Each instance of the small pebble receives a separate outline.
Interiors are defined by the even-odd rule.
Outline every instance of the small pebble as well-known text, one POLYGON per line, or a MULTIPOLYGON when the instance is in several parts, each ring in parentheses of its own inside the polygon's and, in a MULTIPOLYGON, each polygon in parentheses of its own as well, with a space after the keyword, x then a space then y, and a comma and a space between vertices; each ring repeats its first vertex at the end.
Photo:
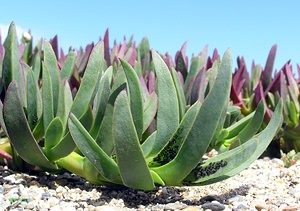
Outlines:
POLYGON ((202 208, 205 210, 209 210, 207 209, 214 211, 221 211, 225 209, 225 206, 224 205, 219 203, 220 202, 214 201, 212 202, 208 202, 202 205, 202 208))
POLYGON ((255 207, 258 211, 267 210, 269 210, 269 206, 266 204, 256 204, 255 207))
POLYGON ((178 202, 174 203, 169 203, 165 205, 165 209, 168 210, 181 210, 187 207, 187 205, 183 203, 179 203, 178 202))
POLYGON ((232 209, 237 211, 242 210, 249 210, 249 208, 245 205, 243 204, 239 204, 236 208, 232 209))

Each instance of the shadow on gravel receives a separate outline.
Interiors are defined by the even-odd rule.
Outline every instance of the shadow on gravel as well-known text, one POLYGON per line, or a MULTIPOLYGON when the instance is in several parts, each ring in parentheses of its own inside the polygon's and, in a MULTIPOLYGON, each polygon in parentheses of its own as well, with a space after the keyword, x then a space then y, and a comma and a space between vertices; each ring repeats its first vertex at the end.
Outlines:
MULTIPOLYGON (((163 205, 171 203, 180 202, 189 206, 197 206, 205 204, 206 202, 217 201, 224 204, 228 199, 233 197, 237 195, 247 195, 249 190, 249 186, 243 185, 219 195, 207 195, 194 200, 189 200, 183 197, 185 192, 188 193, 190 188, 182 187, 160 187, 156 190, 152 191, 143 191, 126 188, 122 186, 118 187, 103 187, 91 184, 87 182, 83 179, 72 175, 68 173, 60 175, 46 175, 42 172, 36 179, 42 186, 46 186, 51 189, 56 189, 57 185, 68 187, 69 189, 76 188, 89 192, 95 189, 102 194, 98 199, 82 200, 77 200, 77 202, 86 202, 88 205, 99 206, 109 203, 113 200, 123 200, 126 207, 131 208, 137 208, 141 205, 147 206, 152 205, 154 206, 158 204, 163 205)), ((201 187, 195 187, 200 196, 201 192, 201 187)))
POLYGON ((28 175, 24 174, 19 174, 8 169, 1 171, 0 178, 0 184, 7 183, 17 184, 14 182, 3 178, 14 173, 22 178, 21 184, 25 186, 35 185, 36 183, 41 187, 47 187, 50 189, 55 189, 60 186, 68 187, 70 189, 79 188, 80 190, 84 190, 88 192, 95 190, 102 194, 98 199, 82 200, 77 200, 77 202, 86 202, 88 205, 99 206, 109 203, 113 200, 122 200, 127 208, 137 208, 141 205, 147 206, 152 205, 154 206, 158 204, 163 205, 171 203, 180 202, 190 206, 198 206, 210 201, 218 201, 225 204, 228 199, 238 195, 246 195, 250 188, 246 185, 242 185, 239 187, 218 195, 208 195, 204 196, 201 193, 201 187, 197 187, 195 193, 200 197, 193 200, 189 200, 183 197, 190 191, 189 188, 183 187, 160 187, 153 191, 143 191, 119 187, 103 187, 90 184, 83 179, 67 172, 57 175, 42 173, 28 175))
MULTIPOLYGON (((180 202, 185 204, 189 206, 198 206, 203 204, 207 202, 215 201, 219 201, 221 203, 226 203, 227 200, 237 195, 245 195, 248 193, 249 187, 245 185, 239 187, 231 190, 220 195, 210 195, 204 196, 194 200, 188 200, 184 198, 183 193, 189 191, 188 188, 180 187, 161 187, 154 191, 142 191, 130 189, 122 189, 122 190, 103 188, 97 188, 102 194, 99 199, 87 202, 87 203, 92 205, 99 204, 108 203, 114 199, 122 199, 127 208, 137 208, 141 205, 147 206, 151 205, 162 204, 162 205, 171 203, 180 202)), ((201 191, 201 188, 198 190, 201 191)))

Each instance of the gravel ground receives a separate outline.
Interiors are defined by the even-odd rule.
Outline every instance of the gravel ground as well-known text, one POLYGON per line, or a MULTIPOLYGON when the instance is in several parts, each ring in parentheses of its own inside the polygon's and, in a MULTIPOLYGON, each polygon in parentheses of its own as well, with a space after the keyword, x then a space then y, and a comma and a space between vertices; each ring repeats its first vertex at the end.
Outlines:
POLYGON ((51 175, 43 173, 39 175, 30 175, 11 171, 6 167, 0 166, 0 210, 112 210, 183 210, 187 211, 200 210, 282 210, 289 211, 300 210, 300 161, 289 168, 284 168, 281 160, 264 158, 256 161, 250 167, 234 177, 218 183, 211 185, 199 187, 160 187, 155 191, 147 192, 128 189, 117 189, 113 190, 108 188, 95 186, 88 183, 82 179, 68 173, 57 175, 51 175))

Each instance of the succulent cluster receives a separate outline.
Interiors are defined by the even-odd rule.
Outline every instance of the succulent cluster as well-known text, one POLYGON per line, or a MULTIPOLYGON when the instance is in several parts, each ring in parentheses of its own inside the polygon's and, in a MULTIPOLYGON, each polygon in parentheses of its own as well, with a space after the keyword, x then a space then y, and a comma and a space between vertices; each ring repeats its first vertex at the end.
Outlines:
MULTIPOLYGON (((243 115, 247 115, 256 109, 260 101, 263 101, 267 110, 265 118, 265 123, 268 122, 273 114, 273 111, 277 103, 281 100, 283 101, 283 112, 284 120, 279 134, 274 139, 274 147, 269 150, 270 151, 278 156, 280 155, 280 149, 286 153, 292 150, 296 152, 300 152, 300 133, 299 116, 300 110, 299 97, 299 85, 300 81, 296 77, 292 70, 292 66, 288 60, 282 68, 274 72, 273 68, 277 49, 277 45, 273 45, 270 51, 264 69, 259 65, 257 65, 253 62, 251 70, 251 75, 247 70, 243 57, 237 59, 238 67, 233 74, 233 81, 230 95, 233 103, 241 108, 243 115)), ((297 66, 298 74, 300 71, 299 65, 297 66)))
MULTIPOLYGON (((276 93, 272 95, 259 92, 260 99, 255 92, 255 108, 244 96, 247 90, 245 78, 241 84, 236 78, 244 74, 245 70, 241 70, 242 64, 232 76, 232 58, 228 49, 221 59, 216 50, 211 58, 207 56, 207 48, 188 62, 185 52, 186 44, 176 55, 174 62, 168 54, 162 55, 150 49, 148 41, 145 37, 137 47, 132 38, 128 41, 109 47, 108 30, 102 40, 77 51, 70 49, 67 55, 62 51, 58 52, 57 37, 49 41, 40 41, 33 49, 32 40, 24 37, 19 44, 13 22, 3 45, 0 39, 1 97, 0 108, 1 138, 0 149, 2 160, 12 168, 23 170, 41 170, 55 173, 66 170, 78 175, 95 184, 110 186, 121 185, 132 188, 147 190, 155 189, 157 185, 205 185, 226 179, 245 169, 263 153, 282 126, 283 114, 288 114, 291 104, 297 109, 292 93, 288 100, 276 93), (219 151, 216 156, 204 159, 206 153, 213 148, 219 151), (271 108, 266 102, 266 96, 273 100, 271 108)), ((287 87, 295 90, 291 81, 287 87)))

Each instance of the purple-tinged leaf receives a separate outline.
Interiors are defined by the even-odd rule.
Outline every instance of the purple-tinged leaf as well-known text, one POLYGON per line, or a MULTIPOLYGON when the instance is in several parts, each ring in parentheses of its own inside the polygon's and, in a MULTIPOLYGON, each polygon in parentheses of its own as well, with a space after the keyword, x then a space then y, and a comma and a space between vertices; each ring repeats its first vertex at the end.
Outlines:
POLYGON ((179 80, 183 88, 184 88, 184 80, 183 76, 181 72, 177 72, 179 80))
POLYGON ((269 92, 274 93, 278 92, 283 99, 285 99, 287 97, 286 82, 286 78, 282 70, 275 75, 274 79, 266 91, 266 93, 269 92))
POLYGON ((264 93, 262 83, 260 82, 254 91, 254 101, 255 105, 258 105, 261 100, 264 99, 264 93))
POLYGON ((299 85, 300 81, 300 67, 298 63, 297 66, 298 78, 297 82, 299 85))
POLYGON ((243 104, 243 101, 240 96, 235 89, 234 86, 231 86, 230 99, 232 100, 233 104, 233 105, 240 106, 243 104))
MULTIPOLYGON (((70 84, 71 89, 74 90, 78 90, 80 85, 80 79, 78 75, 78 71, 74 71, 71 77, 70 84), (76 75, 76 76, 74 75, 75 73, 76 75)), ((75 69, 77 69, 76 66, 75 69)))
POLYGON ((268 107, 264 93, 262 83, 260 82, 254 91, 254 103, 256 107, 257 107, 260 101, 263 100, 263 102, 266 108, 265 119, 266 122, 269 122, 271 118, 272 114, 272 112, 268 107))
POLYGON ((13 158, 10 154, 5 151, 0 149, 0 157, 1 157, 7 160, 12 160, 13 158))
POLYGON ((288 60, 282 67, 280 70, 282 70, 286 68, 286 65, 290 65, 291 61, 292 60, 288 60))
POLYGON ((243 55, 242 57, 238 56, 237 58, 237 62, 238 68, 241 68, 242 66, 246 66, 246 64, 243 55))
POLYGON ((20 44, 18 47, 19 55, 19 59, 21 59, 24 53, 25 49, 25 45, 24 44, 20 44))
POLYGON ((235 106, 239 106, 241 109, 242 113, 248 113, 248 109, 249 110, 244 103, 241 93, 239 93, 235 90, 234 86, 231 86, 230 98, 235 106))
POLYGON ((51 40, 50 38, 50 43, 55 54, 57 60, 59 60, 59 50, 58 41, 58 37, 56 34, 51 40))
POLYGON ((233 85, 237 87, 235 87, 237 91, 237 92, 241 92, 240 91, 237 86, 237 85, 241 84, 239 82, 244 79, 243 86, 239 88, 243 88, 247 90, 249 89, 250 79, 249 73, 248 73, 245 62, 243 57, 238 57, 238 68, 235 72, 233 76, 233 85))
POLYGON ((300 108, 299 109, 299 105, 300 107, 298 98, 299 96, 299 90, 297 82, 293 74, 292 67, 291 65, 287 64, 286 63, 285 69, 284 67, 283 71, 286 77, 287 83, 287 92, 289 93, 285 94, 290 96, 293 103, 294 106, 295 104, 295 108, 298 112, 300 108))
POLYGON ((163 57, 164 61, 167 65, 169 69, 175 68, 175 64, 170 54, 167 52, 164 57, 164 59, 163 57))
POLYGON ((107 63, 107 66, 110 66, 111 64, 110 50, 109 43, 109 29, 107 28, 106 32, 105 30, 104 41, 104 57, 107 63))
POLYGON ((240 84, 242 80, 244 80, 243 74, 245 67, 246 66, 242 66, 235 70, 234 74, 233 72, 232 80, 232 84, 237 92, 240 92, 242 87, 240 87, 240 84))
POLYGON ((148 97, 150 95, 147 87, 146 82, 143 76, 141 76, 140 79, 140 83, 142 91, 144 102, 148 97))
POLYGON ((208 45, 205 45, 203 49, 201 49, 203 50, 199 52, 198 56, 205 56, 206 57, 208 50, 208 45))
POLYGON ((128 62, 133 68, 135 63, 135 62, 137 59, 137 55, 136 48, 134 47, 129 47, 127 51, 124 56, 124 60, 128 62))
POLYGON ((213 52, 212 60, 213 64, 217 59, 218 61, 218 59, 220 56, 217 49, 215 48, 213 52))
POLYGON ((89 58, 93 48, 94 48, 94 43, 90 43, 92 44, 88 44, 85 49, 85 52, 81 60, 82 61, 79 61, 78 73, 82 73, 86 68, 88 61, 89 58))
POLYGON ((5 52, 5 47, 4 49, 3 45, 0 44, 0 59, 3 60, 5 52))
POLYGON ((241 56, 240 60, 240 64, 244 66, 242 73, 242 75, 245 80, 243 88, 248 89, 249 89, 250 81, 250 77, 249 73, 247 69, 246 63, 243 56, 242 58, 241 56))
POLYGON ((3 87, 3 83, 2 79, 3 75, 2 72, 3 68, 2 64, 3 66, 3 62, 5 51, 5 50, 2 44, 1 43, 1 34, 0 36, 0 82, 1 80, 0 87, 0 94, 1 94, 3 87))
POLYGON ((118 58, 119 45, 118 44, 114 44, 114 45, 111 51, 110 60, 113 61, 117 56, 118 58))
POLYGON ((149 72, 148 81, 148 89, 150 94, 155 91, 155 83, 156 77, 154 72, 152 71, 149 72))
POLYGON ((251 67, 251 75, 253 75, 253 71, 254 72, 256 67, 255 62, 256 61, 252 60, 251 67))
POLYGON ((176 53, 175 58, 176 70, 181 72, 184 78, 185 79, 188 73, 188 57, 186 56, 186 52, 187 42, 186 42, 182 45, 181 50, 176 53))
POLYGON ((213 66, 212 58, 210 56, 207 58, 206 67, 205 69, 208 70, 213 66))
POLYGON ((262 87, 266 89, 270 84, 272 80, 272 74, 275 60, 277 48, 277 44, 273 45, 269 53, 264 70, 262 74, 262 87))
POLYGON ((287 80, 287 84, 289 87, 295 94, 297 97, 299 94, 299 89, 296 81, 292 71, 292 66, 288 64, 286 64, 285 69, 284 67, 283 71, 285 74, 287 80))
POLYGON ((213 65, 215 61, 217 61, 219 57, 219 55, 217 49, 215 48, 213 52, 213 53, 212 57, 209 56, 207 60, 206 66, 206 70, 210 69, 213 65))
POLYGON ((132 65, 133 67, 137 59, 137 53, 136 49, 135 44, 131 47, 130 47, 128 51, 130 51, 132 48, 132 52, 131 55, 128 60, 128 63, 132 65))
POLYGON ((63 49, 61 47, 60 50, 60 60, 64 60, 63 61, 65 60, 67 56, 65 54, 63 49))
POLYGON ((65 60, 66 60, 67 54, 66 56, 62 48, 60 48, 60 59, 58 60, 58 64, 60 71, 62 67, 65 60))
POLYGON ((125 39, 119 49, 118 54, 118 58, 119 58, 123 59, 126 51, 127 45, 126 46, 126 42, 125 39))
POLYGON ((242 79, 242 80, 238 82, 237 87, 238 94, 239 93, 243 94, 242 93, 243 89, 242 89, 245 83, 246 79, 242 79))
POLYGON ((194 81, 199 71, 204 67, 206 67, 207 52, 207 48, 205 46, 204 48, 200 54, 198 56, 194 57, 191 58, 191 63, 187 77, 185 79, 184 89, 186 97, 187 103, 189 100, 189 99, 191 91, 193 85, 193 81, 194 81))

